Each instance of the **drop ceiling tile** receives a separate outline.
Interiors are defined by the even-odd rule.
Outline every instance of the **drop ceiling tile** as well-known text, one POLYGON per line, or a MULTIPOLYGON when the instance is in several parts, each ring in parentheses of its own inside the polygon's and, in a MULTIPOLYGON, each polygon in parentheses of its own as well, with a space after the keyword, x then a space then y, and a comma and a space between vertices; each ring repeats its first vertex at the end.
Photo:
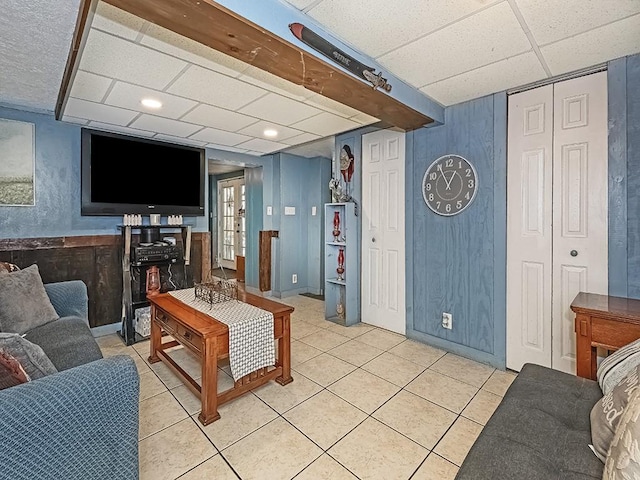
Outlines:
POLYGON ((249 136, 224 131, 212 128, 206 128, 191 137, 191 138, 209 143, 220 144, 218 145, 234 146, 251 139, 249 136))
POLYGON ((123 82, 117 82, 104 102, 107 104, 143 112, 147 112, 153 115, 175 119, 179 118, 192 108, 198 104, 193 101, 144 87, 141 87, 123 82), (149 109, 141 104, 142 98, 150 98, 162 102, 162 107, 158 109, 149 109))
POLYGON ((316 94, 301 85, 295 84, 263 70, 253 66, 250 66, 242 75, 240 79, 246 82, 290 98, 301 101, 316 94))
POLYGON ((194 133, 202 128, 201 126, 170 119, 160 117, 147 114, 143 114, 130 125, 132 127, 163 134, 172 135, 179 137, 186 137, 194 133))
POLYGON ((379 122, 379 119, 369 115, 365 113, 359 113, 359 114, 349 118, 352 120, 363 125, 371 125, 371 124, 379 122))
POLYGON ((164 134, 157 134, 153 137, 156 139, 173 143, 186 145, 200 147, 204 147, 207 143, 187 138, 164 134))
POLYGON ((138 137, 145 137, 149 138, 153 136, 155 132, 153 132, 121 126, 108 124, 101 122, 91 121, 88 126, 96 130, 105 131, 126 134, 138 137))
POLYGON ((154 24, 150 24, 143 37, 140 42, 142 44, 197 65, 207 68, 232 77, 237 77, 250 66, 243 62, 188 38, 177 34, 169 30, 154 24))
POLYGON ((62 119, 63 122, 71 123, 81 125, 87 125, 89 122, 89 120, 80 118, 73 117, 65 115, 64 115, 62 119))
POLYGON ((317 20, 320 24, 328 26, 336 35, 363 52, 374 58, 436 30, 478 10, 495 1, 461 0, 350 0, 325 0, 308 10, 308 15, 317 20))
POLYGON ((70 97, 67 102, 64 111, 64 115, 117 125, 125 126, 138 115, 138 112, 128 110, 120 108, 87 101, 70 97))
POLYGON ((283 125, 289 125, 322 112, 321 110, 273 93, 269 94, 250 104, 240 109, 240 112, 283 125))
POLYGON ((494 62, 512 56, 531 50, 531 45, 507 1, 489 8, 381 57, 379 61, 396 74, 412 85, 420 87, 494 62))
POLYGON ((92 29, 89 34, 81 59, 79 67, 80 69, 101 75, 160 90, 164 89, 180 72, 187 65, 185 62, 114 36, 92 29))
POLYGON ((112 83, 112 79, 79 70, 76 75, 73 81, 72 87, 70 92, 70 96, 81 99, 96 102, 101 102, 104 96, 112 83))
POLYGON ((264 153, 270 153, 281 150, 288 147, 288 145, 281 143, 259 138, 255 138, 253 139, 238 145, 238 148, 245 148, 250 151, 256 151, 264 153))
POLYGON ((100 1, 96 7, 96 11, 90 27, 99 29, 129 40, 135 40, 143 26, 146 22, 142 19, 108 4, 104 2, 100 1))
POLYGON ((313 3, 317 1, 318 0, 286 0, 287 2, 288 3, 297 8, 301 10, 307 7, 313 3))
POLYGON ((281 140, 281 142, 290 145, 298 145, 322 138, 319 136, 314 134, 308 133, 303 133, 297 136, 281 140))
POLYGON ((554 0, 515 0, 517 5, 537 43, 543 45, 584 32, 635 14, 640 13, 640 2, 636 0, 564 0, 560 1, 554 0))
POLYGON ((265 152, 253 151, 249 151, 249 150, 245 152, 247 155, 257 156, 255 157, 260 157, 266 154, 263 153, 265 152))
MULTIPOLYGON (((208 149, 209 148, 228 151, 231 152, 242 153, 246 153, 247 151, 246 149, 229 146, 216 144, 214 143, 210 143, 206 145, 208 149)), ((241 169, 243 167, 238 166, 238 169, 241 169)))
POLYGON ((238 131, 239 133, 259 138, 264 137, 264 129, 275 129, 279 134, 271 140, 273 141, 282 142, 287 139, 304 133, 302 131, 265 121, 260 121, 238 131))
POLYGON ((307 99, 304 103, 340 116, 347 118, 360 114, 361 112, 351 107, 340 103, 322 95, 314 94, 311 98, 307 99))
POLYGON ((546 74, 535 53, 530 52, 516 56, 458 75, 424 87, 420 90, 443 105, 447 106, 526 84, 545 78, 546 74))
POLYGON ((182 120, 193 123, 228 131, 237 131, 257 121, 257 119, 252 117, 216 107, 204 104, 200 105, 183 117, 182 120))
POLYGON ((361 127, 360 124, 326 112, 320 114, 292 125, 295 128, 316 134, 322 137, 332 135, 361 127))
POLYGON ((234 111, 266 94, 265 90, 219 73, 194 65, 181 75, 171 86, 168 90, 169 92, 212 105, 234 111))
POLYGON ((564 73, 594 65, 613 59, 640 52, 640 15, 634 16, 546 46, 541 48, 541 52, 553 75, 564 73))

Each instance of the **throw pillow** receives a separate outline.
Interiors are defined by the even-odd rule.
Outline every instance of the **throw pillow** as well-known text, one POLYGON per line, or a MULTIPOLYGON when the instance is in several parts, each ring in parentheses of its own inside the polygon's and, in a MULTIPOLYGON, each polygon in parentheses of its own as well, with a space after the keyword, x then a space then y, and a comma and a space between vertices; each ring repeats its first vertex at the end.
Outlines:
POLYGON ((617 426, 623 413, 635 391, 640 388, 640 365, 629 372, 626 377, 598 402, 593 407, 590 414, 592 443, 594 452, 604 464, 606 456, 616 431, 617 426))
POLYGON ((31 381, 30 379, 17 359, 11 355, 3 351, 0 351, 0 390, 31 381))
POLYGON ((0 353, 8 354, 15 358, 20 364, 29 378, 33 380, 57 372, 57 370, 51 361, 44 352, 41 347, 27 340, 18 334, 10 333, 0 333, 0 353))
POLYGON ((616 433, 611 445, 604 468, 603 480, 623 480, 640 478, 640 451, 638 441, 640 438, 640 390, 636 389, 634 394, 630 400, 629 405, 621 417, 616 433))
POLYGON ((5 275, 0 275, 0 331, 24 334, 28 331, 57 319, 58 316, 45 290, 37 265, 34 264, 28 268, 5 275))
POLYGON ((626 376, 629 371, 640 365, 640 339, 621 348, 612 354, 606 357, 601 363, 597 371, 597 380, 604 395, 608 394, 620 381, 620 380, 626 376))

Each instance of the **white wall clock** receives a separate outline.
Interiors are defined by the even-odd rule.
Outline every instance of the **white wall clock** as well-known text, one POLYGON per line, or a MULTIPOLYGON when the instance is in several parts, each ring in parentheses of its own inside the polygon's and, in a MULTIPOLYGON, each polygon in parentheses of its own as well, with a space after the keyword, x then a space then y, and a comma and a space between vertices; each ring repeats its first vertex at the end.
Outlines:
POLYGON ((442 156, 433 162, 427 169, 423 178, 422 187, 423 198, 430 209, 437 214, 445 216, 451 216, 461 213, 474 201, 478 186, 476 170, 470 162, 462 156, 451 154, 442 156))

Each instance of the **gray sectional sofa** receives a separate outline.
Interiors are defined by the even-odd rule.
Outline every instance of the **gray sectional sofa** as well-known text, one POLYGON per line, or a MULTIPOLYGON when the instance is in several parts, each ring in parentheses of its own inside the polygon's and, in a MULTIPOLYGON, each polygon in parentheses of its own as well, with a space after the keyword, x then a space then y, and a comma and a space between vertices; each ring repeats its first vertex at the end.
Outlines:
POLYGON ((575 480, 602 479, 604 465, 589 448, 591 441, 590 412, 595 403, 603 397, 597 382, 527 363, 514 381, 497 409, 474 444, 456 476, 456 480, 554 480, 558 479, 575 480))

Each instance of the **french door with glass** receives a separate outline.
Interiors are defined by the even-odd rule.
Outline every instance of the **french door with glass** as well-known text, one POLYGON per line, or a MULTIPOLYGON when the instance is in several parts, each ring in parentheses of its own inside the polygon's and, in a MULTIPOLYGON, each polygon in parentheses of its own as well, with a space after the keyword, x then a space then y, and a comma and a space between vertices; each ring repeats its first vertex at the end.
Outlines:
POLYGON ((236 257, 245 255, 246 238, 245 207, 246 209, 244 177, 218 181, 218 264, 225 268, 236 269, 236 257))

